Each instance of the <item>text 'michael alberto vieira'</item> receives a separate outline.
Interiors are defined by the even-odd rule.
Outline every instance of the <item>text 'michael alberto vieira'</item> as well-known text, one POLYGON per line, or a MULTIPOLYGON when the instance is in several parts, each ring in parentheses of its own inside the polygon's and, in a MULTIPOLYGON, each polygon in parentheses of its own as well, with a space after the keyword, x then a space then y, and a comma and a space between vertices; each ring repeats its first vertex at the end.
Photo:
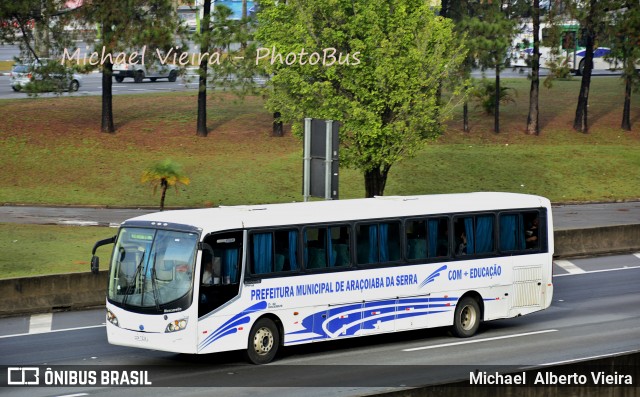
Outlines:
POLYGON ((541 371, 534 373, 523 372, 519 373, 502 374, 498 372, 476 371, 470 373, 470 384, 473 385, 573 385, 634 385, 632 374, 621 374, 616 371, 612 373, 608 373, 604 371, 592 371, 587 374, 578 374, 578 373, 558 375, 550 371, 541 371))

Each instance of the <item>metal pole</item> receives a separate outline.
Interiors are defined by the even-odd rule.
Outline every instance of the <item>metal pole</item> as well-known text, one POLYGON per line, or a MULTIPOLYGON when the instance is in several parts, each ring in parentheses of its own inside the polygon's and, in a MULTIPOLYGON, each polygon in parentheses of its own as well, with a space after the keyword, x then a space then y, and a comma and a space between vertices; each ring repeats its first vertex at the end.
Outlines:
POLYGON ((304 118, 304 142, 303 165, 303 198, 304 202, 309 201, 310 193, 310 179, 311 157, 311 118, 304 118))
POLYGON ((332 197, 331 192, 332 161, 332 132, 333 120, 326 120, 326 128, 325 135, 326 133, 325 163, 325 199, 330 201, 332 197))

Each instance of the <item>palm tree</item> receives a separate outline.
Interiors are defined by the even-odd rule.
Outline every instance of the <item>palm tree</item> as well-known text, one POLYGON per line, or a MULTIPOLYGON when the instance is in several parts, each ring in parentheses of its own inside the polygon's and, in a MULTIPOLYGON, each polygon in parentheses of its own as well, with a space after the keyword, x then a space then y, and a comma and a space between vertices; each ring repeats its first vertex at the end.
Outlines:
POLYGON ((154 194, 159 185, 161 189, 160 211, 163 211, 166 192, 169 186, 174 186, 177 194, 177 185, 180 184, 188 185, 190 183, 190 179, 182 173, 180 165, 169 159, 166 159, 153 165, 143 172, 141 179, 141 183, 148 183, 152 185, 154 190, 154 194))

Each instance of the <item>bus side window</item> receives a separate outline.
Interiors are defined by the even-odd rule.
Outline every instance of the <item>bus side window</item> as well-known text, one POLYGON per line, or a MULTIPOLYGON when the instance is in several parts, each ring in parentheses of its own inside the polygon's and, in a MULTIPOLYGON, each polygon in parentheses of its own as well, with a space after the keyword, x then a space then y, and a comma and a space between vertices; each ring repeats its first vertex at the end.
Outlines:
POLYGON ((504 213, 499 215, 499 247, 502 252, 539 249, 542 236, 540 236, 540 227, 539 223, 540 215, 538 211, 529 211, 517 213, 504 213))
POLYGON ((252 274, 264 274, 273 272, 273 233, 269 232, 263 233, 255 233, 251 235, 252 274))
POLYGON ((499 225, 500 229, 499 240, 499 245, 500 251, 513 251, 525 249, 524 227, 521 214, 501 214, 499 218, 499 225))
POLYGON ((526 249, 540 249, 540 241, 539 216, 538 212, 529 212, 524 214, 524 221, 525 229, 524 233, 526 244, 526 249))
POLYGON ((351 263, 350 240, 350 229, 347 225, 343 226, 329 227, 328 239, 331 255, 330 267, 336 267, 349 266, 351 263))
POLYGON ((427 258, 427 253, 426 224, 426 220, 414 220, 406 222, 405 230, 407 245, 407 259, 411 260, 427 258))
POLYGON ((456 219, 454 229, 456 241, 456 255, 486 254, 494 251, 494 214, 489 215, 479 215, 460 217, 456 219))
POLYGON ((440 218, 431 218, 426 220, 424 226, 426 233, 426 237, 427 255, 429 258, 442 257, 448 256, 449 254, 448 218, 444 217, 440 218))
POLYGON ((375 224, 365 224, 357 225, 356 230, 357 254, 358 264, 383 263, 400 260, 400 222, 394 222, 375 224))
POLYGON ((275 246, 274 271, 277 272, 298 270, 298 262, 297 258, 298 246, 298 231, 294 229, 289 230, 278 230, 274 232, 275 246))

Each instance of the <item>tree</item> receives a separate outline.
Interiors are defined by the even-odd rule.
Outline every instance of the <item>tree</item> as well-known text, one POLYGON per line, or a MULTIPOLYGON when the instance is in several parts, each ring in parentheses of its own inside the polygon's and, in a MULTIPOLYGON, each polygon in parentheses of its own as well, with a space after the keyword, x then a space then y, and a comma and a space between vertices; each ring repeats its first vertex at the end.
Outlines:
POLYGON ((141 183, 148 183, 153 186, 154 195, 159 186, 161 190, 160 211, 163 211, 164 207, 166 192, 169 187, 174 186, 177 194, 178 191, 177 186, 180 184, 188 185, 190 183, 190 179, 182 173, 181 166, 171 160, 168 159, 152 165, 148 169, 143 172, 141 179, 141 183))
POLYGON ((177 31, 178 19, 173 0, 88 0, 82 7, 82 17, 85 23, 92 25, 97 24, 100 29, 100 46, 95 50, 100 54, 107 54, 100 59, 102 74, 102 110, 101 131, 109 133, 115 133, 115 126, 113 118, 112 93, 112 86, 113 64, 117 53, 127 51, 132 48, 140 51, 145 45, 149 52, 148 56, 145 60, 151 62, 155 60, 155 50, 166 51, 174 45, 174 35, 177 31))
MULTIPOLYGON (((208 59, 203 58, 200 62, 199 69, 199 75, 197 119, 197 136, 207 137, 208 133, 206 118, 206 105, 207 93, 206 85, 207 77, 208 59)), ((204 0, 203 9, 203 18, 200 27, 200 49, 201 53, 208 53, 210 49, 210 27, 211 5, 211 0, 204 0)))
POLYGON ((531 13, 532 13, 533 37, 533 56, 531 62, 531 82, 529 102, 529 109, 527 121, 526 133, 530 135, 539 135, 539 84, 540 54, 540 39, 539 35, 540 29, 540 0, 532 0, 531 13))
POLYGON ((577 104, 573 126, 574 130, 584 133, 588 133, 588 105, 590 85, 593 66, 595 43, 598 34, 599 16, 599 9, 602 2, 598 3, 598 0, 590 0, 584 3, 587 9, 576 8, 576 15, 585 15, 583 27, 583 37, 585 41, 585 49, 584 66, 582 73, 581 85, 577 104))
MULTIPOLYGON (((569 18, 578 23, 580 27, 577 38, 585 47, 585 56, 578 65, 572 65, 577 72, 582 75, 580 88, 573 126, 574 130, 584 133, 588 133, 588 106, 590 85, 593 67, 594 50, 597 42, 602 37, 603 29, 607 24, 608 12, 611 5, 611 0, 556 0, 551 8, 549 15, 549 20, 553 26, 569 18)), ((553 69, 563 70, 565 65, 556 65, 553 69)), ((558 40, 558 28, 553 35, 558 40)))
POLYGON ((53 91, 59 94, 67 88, 57 84, 63 74, 71 76, 72 70, 65 67, 59 62, 44 62, 41 58, 57 58, 65 48, 72 48, 74 35, 65 29, 76 13, 75 9, 67 7, 65 2, 58 0, 25 0, 23 1, 0 1, 0 42, 6 43, 17 44, 21 51, 21 62, 37 64, 37 71, 43 78, 32 82, 28 85, 36 92, 43 91, 53 91), (57 75, 58 81, 48 78, 57 75))
POLYGON ((613 3, 612 7, 614 11, 608 27, 610 31, 608 35, 611 39, 611 53, 609 59, 617 65, 621 64, 623 72, 622 76, 625 86, 621 128, 627 131, 631 130, 630 106, 632 90, 640 88, 640 76, 636 66, 640 61, 640 3, 629 0, 619 0, 613 3))
POLYGON ((254 63, 255 44, 247 44, 251 39, 251 17, 243 18, 239 21, 230 19, 232 15, 232 10, 223 4, 217 5, 212 13, 210 9, 212 0, 205 0, 200 34, 197 39, 200 43, 201 54, 208 54, 201 58, 199 72, 198 112, 197 121, 197 135, 203 137, 209 136, 206 124, 207 94, 207 86, 232 91, 242 99, 247 93, 255 93, 257 88, 253 80, 254 75, 259 71, 254 63), (232 43, 242 43, 238 48, 234 47, 232 43))
POLYGON ((476 5, 474 16, 463 19, 462 23, 462 29, 468 32, 468 46, 473 49, 473 54, 483 68, 495 69, 495 93, 494 132, 499 133, 500 129, 499 115, 500 111, 500 72, 505 67, 507 55, 511 45, 512 39, 516 33, 516 23, 503 11, 501 2, 489 2, 476 5))
POLYGON ((70 35, 64 29, 71 17, 71 10, 65 6, 64 2, 57 0, 33 0, 13 1, 1 0, 0 5, 0 42, 7 43, 16 43, 20 46, 22 54, 25 58, 36 59, 43 57, 48 57, 58 53, 72 42, 70 35))
MULTIPOLYGON (((456 30, 460 38, 466 40, 468 39, 465 31, 466 27, 462 21, 472 17, 475 9, 469 1, 459 1, 443 0, 441 3, 441 9, 440 14, 445 17, 450 18, 454 21, 456 30)), ((466 92, 470 90, 473 84, 471 81, 471 73, 475 63, 474 52, 468 53, 461 70, 460 77, 466 80, 464 90, 466 92)), ((468 96, 465 94, 463 101, 463 132, 470 132, 469 122, 468 101, 468 96)))
MULTIPOLYGON (((363 171, 366 196, 383 195, 391 165, 416 154, 426 140, 440 134, 442 120, 451 113, 453 98, 439 105, 437 92, 441 82, 450 80, 459 71, 466 52, 453 30, 453 21, 436 15, 426 2, 419 0, 394 0, 382 2, 376 0, 319 2, 311 0, 290 0, 285 3, 273 1, 261 2, 256 37, 260 45, 257 60, 264 63, 271 75, 266 106, 273 112, 280 112, 281 120, 293 123, 293 132, 300 135, 303 117, 312 117, 342 121, 340 157, 342 164, 363 171)), ((453 90, 453 94, 460 93, 459 83, 453 90)))

